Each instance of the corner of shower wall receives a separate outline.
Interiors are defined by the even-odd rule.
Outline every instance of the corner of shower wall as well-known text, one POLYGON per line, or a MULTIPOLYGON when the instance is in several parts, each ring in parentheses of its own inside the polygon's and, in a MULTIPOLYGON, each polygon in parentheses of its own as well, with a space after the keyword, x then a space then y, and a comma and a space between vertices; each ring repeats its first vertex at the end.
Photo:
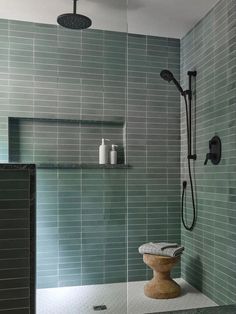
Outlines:
POLYGON ((10 102, 9 101, 9 86, 8 81, 9 77, 8 58, 9 44, 10 46, 8 35, 9 21, 4 19, 0 19, 1 37, 1 63, 0 67, 1 85, 0 108, 1 117, 0 118, 0 162, 4 163, 8 161, 8 139, 7 141, 8 135, 8 115, 10 102))
MULTIPOLYGON (((194 138, 196 145, 197 158, 193 169, 196 187, 197 219, 196 226, 192 232, 187 231, 182 227, 181 232, 182 244, 186 247, 182 260, 182 277, 217 303, 222 304, 230 304, 235 302, 235 266, 233 262, 236 253, 232 249, 235 245, 235 186, 234 179, 236 170, 234 165, 235 145, 235 101, 236 97, 235 70, 236 52, 235 48, 236 38, 235 28, 236 16, 236 4, 234 0, 221 0, 181 41, 181 73, 182 83, 185 82, 187 71, 196 69, 198 73, 196 81, 196 101, 194 111, 193 124, 195 125, 194 138), (215 134, 221 138, 223 148, 222 155, 222 160, 217 167, 211 163, 204 167, 204 160, 208 149, 208 142, 215 134)), ((185 179, 186 169, 186 133, 184 107, 182 103, 181 116, 181 178, 185 179)), ((192 209, 190 194, 188 192, 186 202, 187 217, 190 222, 192 209)))
MULTIPOLYGON (((161 70, 168 67, 179 77, 180 64, 179 59, 179 39, 150 36, 129 33, 128 38, 128 100, 127 123, 127 143, 128 161, 133 167, 127 172, 128 196, 128 250, 129 254, 128 265, 128 281, 135 281, 149 279, 152 275, 152 271, 146 268, 138 251, 138 247, 142 244, 151 241, 156 242, 161 241, 180 242, 180 217, 179 213, 180 203, 180 184, 179 180, 180 174, 179 156, 180 142, 180 99, 179 94, 173 86, 165 83, 160 77, 161 70)), ((180 273, 179 266, 175 271, 174 276, 179 277, 180 273)))

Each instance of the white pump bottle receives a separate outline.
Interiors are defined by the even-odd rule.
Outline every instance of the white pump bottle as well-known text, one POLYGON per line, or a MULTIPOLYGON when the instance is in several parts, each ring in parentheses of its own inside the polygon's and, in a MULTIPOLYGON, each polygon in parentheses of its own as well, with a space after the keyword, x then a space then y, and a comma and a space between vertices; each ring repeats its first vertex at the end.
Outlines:
POLYGON ((106 139, 102 138, 102 142, 100 146, 99 147, 99 164, 108 164, 109 160, 109 152, 108 147, 109 146, 105 145, 105 141, 109 141, 109 139, 106 139))
POLYGON ((112 145, 112 150, 110 152, 110 164, 114 165, 117 164, 117 150, 115 148, 119 146, 117 145, 112 145))

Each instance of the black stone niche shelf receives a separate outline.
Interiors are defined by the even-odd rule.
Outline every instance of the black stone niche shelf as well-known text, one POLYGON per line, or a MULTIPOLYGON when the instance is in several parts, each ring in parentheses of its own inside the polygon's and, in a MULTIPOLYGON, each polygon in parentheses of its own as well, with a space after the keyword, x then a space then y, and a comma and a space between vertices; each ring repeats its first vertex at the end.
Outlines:
POLYGON ((38 169, 126 169, 130 168, 130 165, 126 164, 115 164, 117 165, 106 164, 102 165, 98 164, 88 164, 70 163, 38 163, 36 165, 38 169))
POLYGON ((112 120, 108 120, 104 119, 102 120, 82 119, 72 119, 50 118, 30 117, 9 117, 8 119, 9 123, 17 121, 25 121, 46 122, 55 123, 74 124, 82 124, 109 125, 107 126, 112 125, 123 126, 125 122, 120 118, 119 118, 112 120))

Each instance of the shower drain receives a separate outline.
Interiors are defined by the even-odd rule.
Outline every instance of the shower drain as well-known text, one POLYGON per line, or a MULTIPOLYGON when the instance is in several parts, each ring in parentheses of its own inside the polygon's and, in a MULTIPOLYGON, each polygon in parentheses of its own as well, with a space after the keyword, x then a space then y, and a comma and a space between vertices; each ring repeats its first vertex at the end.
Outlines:
POLYGON ((93 306, 94 311, 100 311, 107 310, 107 306, 105 305, 95 305, 97 306, 93 306))

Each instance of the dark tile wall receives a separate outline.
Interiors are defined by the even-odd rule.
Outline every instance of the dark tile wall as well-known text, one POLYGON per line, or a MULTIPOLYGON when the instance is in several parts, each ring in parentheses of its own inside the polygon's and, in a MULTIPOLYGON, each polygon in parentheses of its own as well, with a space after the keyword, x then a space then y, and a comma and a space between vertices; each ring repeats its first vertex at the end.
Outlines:
MULTIPOLYGON (((235 149, 236 139, 235 135, 236 81, 235 69, 236 61, 236 51, 235 47, 236 39, 235 25, 236 21, 236 2, 232 0, 222 0, 216 6, 197 26, 181 40, 181 67, 183 82, 184 84, 187 71, 194 68, 198 71, 196 83, 196 110, 194 123, 196 127, 194 139, 196 143, 197 160, 194 167, 196 187, 197 209, 197 223, 193 232, 187 232, 182 227, 182 242, 186 248, 182 261, 182 276, 190 283, 202 291, 217 303, 226 304, 235 302, 236 292, 236 268, 235 264, 236 258, 236 209, 235 202, 236 198, 235 181, 236 174, 235 161, 235 149), (218 135, 222 141, 222 159, 219 165, 215 166, 210 162, 204 167, 204 161, 208 148, 208 142, 214 135, 218 135)), ((186 173, 186 132, 184 112, 184 106, 182 106, 182 178, 186 173)), ((187 199, 188 217, 190 222, 192 211, 189 192, 187 199)))
POLYGON ((35 169, 34 165, 14 165, 0 164, 0 287, 1 291, 0 296, 0 312, 12 314, 17 313, 26 314, 35 313, 35 169))
MULTIPOLYGON (((1 58, 0 63, 0 107, 1 111, 0 130, 1 160, 8 160, 8 116, 67 119, 124 121, 125 138, 119 128, 108 133, 115 143, 119 143, 126 148, 127 162, 131 165, 131 169, 38 169, 37 173, 38 287, 49 287, 116 282, 130 280, 143 280, 151 276, 138 252, 138 245, 148 241, 180 241, 179 199, 180 173, 179 161, 180 157, 180 100, 175 88, 160 79, 159 72, 164 68, 171 68, 179 78, 179 40, 136 35, 96 30, 88 30, 81 32, 70 31, 47 25, 1 20, 0 25, 1 58)), ((78 161, 76 154, 93 163, 97 162, 98 158, 97 152, 102 134, 107 134, 108 128, 101 125, 95 127, 85 126, 76 131, 69 126, 62 130, 59 122, 56 128, 46 124, 42 128, 37 124, 21 125, 20 159, 51 161, 78 161)), ((13 131, 13 139, 20 138, 13 131)), ((179 276, 178 266, 174 275, 179 276)))

